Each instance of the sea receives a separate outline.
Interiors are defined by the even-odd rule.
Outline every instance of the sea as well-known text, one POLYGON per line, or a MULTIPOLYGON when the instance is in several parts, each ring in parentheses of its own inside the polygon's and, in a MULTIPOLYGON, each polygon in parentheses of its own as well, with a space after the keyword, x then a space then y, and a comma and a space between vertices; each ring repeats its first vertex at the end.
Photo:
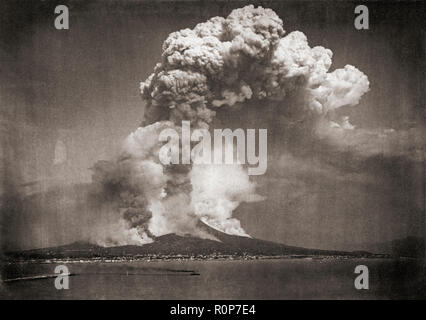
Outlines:
POLYGON ((0 293, 0 299, 182 299, 367 299, 425 299, 425 265, 423 261, 405 259, 335 258, 299 258, 244 260, 174 260, 170 261, 158 260, 149 261, 113 262, 90 261, 43 263, 20 263, 4 264, 0 293), (56 289, 54 271, 58 264, 65 265, 71 274, 68 278, 68 289, 56 289), (358 289, 355 285, 355 279, 361 274, 355 273, 356 266, 364 265, 368 273, 368 288, 358 289), (44 274, 45 278, 33 279, 44 274))

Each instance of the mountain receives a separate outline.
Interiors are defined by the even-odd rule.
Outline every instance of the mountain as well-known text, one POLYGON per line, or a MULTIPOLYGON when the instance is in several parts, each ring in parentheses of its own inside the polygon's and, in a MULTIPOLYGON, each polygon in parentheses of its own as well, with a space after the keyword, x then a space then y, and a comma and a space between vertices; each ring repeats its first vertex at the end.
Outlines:
POLYGON ((393 255, 394 256, 404 257, 419 258, 424 258, 425 256, 426 247, 425 242, 425 238, 410 236, 405 238, 397 239, 391 241, 379 243, 369 246, 377 248, 373 251, 377 251, 393 255))
POLYGON ((426 252, 425 239, 417 237, 409 237, 402 239, 398 239, 391 242, 392 251, 391 254, 394 255, 404 257, 420 258, 424 258, 426 252))
POLYGON ((198 238, 193 236, 182 236, 174 234, 169 234, 158 237, 153 243, 147 244, 141 246, 133 245, 110 247, 103 247, 83 242, 77 242, 67 245, 55 247, 11 252, 7 253, 7 256, 13 259, 30 259, 75 258, 114 257, 159 256, 175 256, 179 255, 194 256, 228 255, 239 256, 269 256, 296 255, 300 256, 313 255, 356 256, 367 256, 372 255, 367 252, 351 252, 311 249, 286 245, 269 241, 226 234, 206 226, 203 227, 219 241, 198 238))
POLYGON ((369 251, 367 252, 386 254, 398 257, 404 257, 417 258, 421 259, 425 257, 426 253, 426 241, 424 237, 407 236, 409 237, 395 239, 390 241, 378 242, 354 243, 346 247, 352 248, 356 248, 362 250, 369 251))

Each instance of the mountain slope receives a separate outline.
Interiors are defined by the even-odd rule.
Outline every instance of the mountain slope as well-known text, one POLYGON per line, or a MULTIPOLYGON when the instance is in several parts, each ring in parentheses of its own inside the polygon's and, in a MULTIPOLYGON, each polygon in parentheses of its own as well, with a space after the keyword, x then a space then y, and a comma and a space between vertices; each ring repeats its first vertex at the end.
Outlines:
POLYGON ((353 252, 335 251, 312 249, 290 246, 269 241, 231 235, 226 234, 206 226, 203 228, 220 241, 199 238, 191 236, 181 236, 174 234, 168 234, 159 237, 152 243, 141 246, 132 245, 112 247, 103 247, 83 242, 78 242, 67 245, 50 248, 38 249, 7 253, 8 257, 23 259, 76 258, 139 256, 158 255, 163 256, 167 255, 171 256, 182 255, 196 256, 217 255, 219 254, 224 255, 243 256, 247 255, 264 256, 293 255, 326 255, 365 256, 369 254, 365 252, 353 252))

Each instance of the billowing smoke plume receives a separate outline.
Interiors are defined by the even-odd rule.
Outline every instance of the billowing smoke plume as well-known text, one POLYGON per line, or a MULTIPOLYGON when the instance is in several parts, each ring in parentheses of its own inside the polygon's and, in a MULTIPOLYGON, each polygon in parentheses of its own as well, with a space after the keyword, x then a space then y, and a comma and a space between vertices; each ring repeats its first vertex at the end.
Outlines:
MULTIPOLYGON (((370 86, 367 77, 355 67, 349 65, 328 73, 332 60, 331 50, 318 46, 311 49, 305 35, 298 31, 285 35, 282 21, 273 10, 249 6, 234 10, 227 18, 215 17, 190 29, 186 29, 170 34, 164 43, 161 60, 147 80, 141 83, 141 94, 147 106, 142 125, 125 140, 121 157, 114 163, 97 163, 94 168, 94 181, 112 202, 116 203, 118 219, 126 224, 133 244, 135 233, 139 235, 138 242, 145 243, 160 235, 168 233, 188 234, 213 238, 199 227, 199 220, 226 233, 247 236, 239 221, 231 216, 233 211, 242 201, 257 201, 263 198, 255 193, 255 184, 250 181, 243 165, 171 165, 165 166, 160 163, 158 154, 162 144, 157 137, 164 128, 179 128, 182 120, 189 120, 192 128, 210 128, 218 111, 228 109, 232 112, 242 112, 246 103, 257 103, 259 109, 273 103, 277 108, 273 109, 281 116, 298 119, 314 119, 310 123, 319 128, 330 125, 339 125, 337 119, 329 120, 334 110, 342 106, 356 105, 370 86)), ((344 118, 341 125, 351 125, 344 118)))

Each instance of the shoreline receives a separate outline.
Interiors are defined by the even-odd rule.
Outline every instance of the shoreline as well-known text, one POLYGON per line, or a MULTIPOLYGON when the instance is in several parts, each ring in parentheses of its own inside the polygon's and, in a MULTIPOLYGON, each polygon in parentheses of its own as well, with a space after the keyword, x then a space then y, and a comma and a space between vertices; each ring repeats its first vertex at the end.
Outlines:
POLYGON ((411 259, 406 257, 397 257, 386 254, 372 254, 368 255, 362 255, 358 256, 354 255, 297 255, 253 256, 234 256, 230 255, 202 256, 170 255, 164 256, 160 255, 137 257, 104 257, 82 258, 45 258, 23 259, 6 259, 2 261, 7 264, 28 263, 43 264, 66 263, 109 263, 132 262, 151 262, 174 261, 246 261, 269 260, 282 260, 286 259, 309 260, 328 260, 332 259, 336 260, 363 259, 411 259))

